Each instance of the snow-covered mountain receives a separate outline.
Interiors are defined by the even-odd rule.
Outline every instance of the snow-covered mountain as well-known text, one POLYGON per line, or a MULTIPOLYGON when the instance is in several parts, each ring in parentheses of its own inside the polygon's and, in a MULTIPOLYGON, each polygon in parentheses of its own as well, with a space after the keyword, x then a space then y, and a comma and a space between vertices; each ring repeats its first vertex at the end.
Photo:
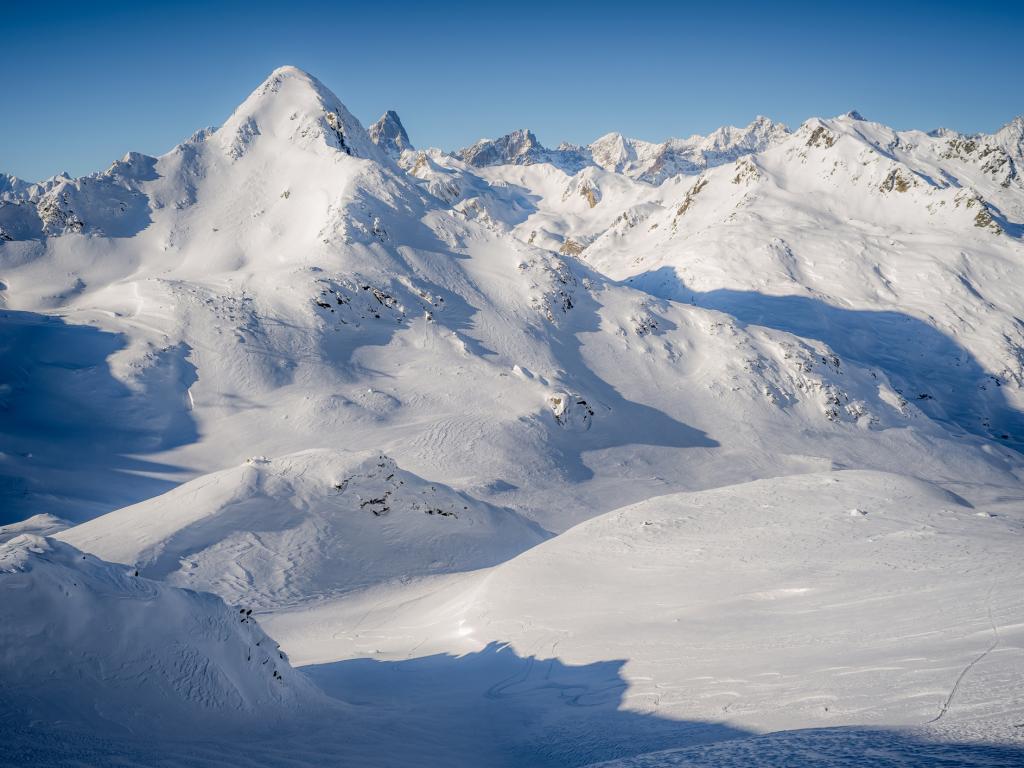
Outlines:
POLYGON ((544 162, 550 157, 550 153, 538 141, 535 135, 529 130, 519 129, 497 139, 482 139, 471 146, 458 151, 453 155, 471 166, 480 167, 509 164, 526 165, 539 162, 544 162))
POLYGON ((5 728, 28 727, 41 722, 63 725, 75 739, 75 727, 86 726, 96 733, 118 736, 141 732, 156 736, 187 733, 208 738, 254 731, 252 722, 289 717, 333 704, 290 665, 282 649, 260 629, 249 608, 230 608, 213 595, 175 588, 140 576, 137 570, 105 562, 51 538, 26 533, 0 545, 0 642, 0 678, 5 683, 0 709, 5 728))
POLYGON ((371 140, 393 157, 399 157, 403 151, 414 149, 407 133, 397 113, 389 109, 378 121, 369 127, 368 132, 371 140))
MULTIPOLYGON (((1013 547, 1024 520, 1024 192, 1021 117, 993 135, 895 130, 853 114, 809 120, 792 132, 770 120, 656 144, 609 134, 586 146, 545 147, 526 129, 452 153, 416 148, 393 111, 366 130, 323 83, 291 66, 272 73, 218 128, 203 129, 159 158, 131 152, 98 174, 28 183, 0 176, 0 534, 9 557, 64 595, 80 576, 98 591, 90 618, 64 634, 59 599, 11 603, 11 642, 42 636, 35 657, 3 656, 21 698, 72 643, 100 647, 107 626, 149 654, 125 672, 165 692, 163 641, 196 659, 182 633, 194 620, 225 639, 224 653, 198 662, 244 687, 240 639, 218 622, 246 609, 304 666, 322 690, 347 702, 374 702, 341 737, 323 718, 273 748, 316 764, 328 753, 362 764, 577 765, 784 728, 938 723, 928 737, 955 739, 973 728, 1003 742, 1021 708, 1008 698, 1019 677, 1019 605, 1008 586, 1023 575, 1013 547), (134 584, 173 604, 179 627, 139 637, 126 615, 141 601, 134 584), (421 699, 453 729, 407 709, 421 699), (998 683, 973 689, 959 679, 978 674, 998 683), (594 701, 591 720, 566 706, 594 701), (994 632, 1004 653, 986 652, 994 632)), ((59 716, 84 727, 74 667, 62 665, 45 682, 69 703, 59 716)), ((127 723, 118 691, 100 720, 127 723)), ((42 744, 64 743, 51 722, 42 744)))
POLYGON ((789 133, 786 127, 760 115, 745 128, 723 127, 706 136, 694 135, 686 139, 670 139, 661 143, 653 143, 625 137, 618 133, 606 134, 585 147, 564 143, 554 150, 543 147, 531 131, 520 129, 497 139, 483 139, 469 147, 456 151, 452 156, 474 167, 546 163, 571 173, 593 166, 655 184, 675 175, 696 173, 706 168, 731 162, 739 157, 766 149, 784 139, 789 133))
POLYGON ((0 173, 0 199, 17 199, 26 195, 31 185, 24 181, 14 176, 4 173, 0 173))
POLYGON ((252 458, 245 465, 198 478, 156 498, 107 514, 61 533, 56 537, 112 561, 133 565, 143 575, 188 588, 214 592, 230 603, 262 608, 320 600, 385 581, 437 573, 475 569, 500 563, 544 540, 543 532, 510 510, 500 510, 402 471, 390 458, 372 452, 350 455, 335 451, 308 451, 276 459, 252 458))
MULTIPOLYGON (((1020 173, 1020 167, 1024 160, 1024 113, 1013 119, 991 136, 991 142, 1006 152, 1014 162, 1017 172, 1020 173)), ((984 141, 990 137, 979 136, 978 139, 984 141)))

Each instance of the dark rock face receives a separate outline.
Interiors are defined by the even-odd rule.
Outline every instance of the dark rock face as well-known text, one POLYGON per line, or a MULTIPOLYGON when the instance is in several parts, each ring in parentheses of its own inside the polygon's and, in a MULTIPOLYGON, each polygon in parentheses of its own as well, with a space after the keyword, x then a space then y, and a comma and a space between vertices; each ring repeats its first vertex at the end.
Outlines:
POLYGON ((368 132, 371 140, 392 157, 399 157, 404 150, 414 148, 404 127, 397 113, 389 109, 379 120, 369 127, 368 132))
POLYGON ((530 130, 520 129, 494 140, 484 139, 459 152, 455 155, 470 165, 477 167, 506 164, 525 165, 542 162, 546 159, 547 152, 530 130))

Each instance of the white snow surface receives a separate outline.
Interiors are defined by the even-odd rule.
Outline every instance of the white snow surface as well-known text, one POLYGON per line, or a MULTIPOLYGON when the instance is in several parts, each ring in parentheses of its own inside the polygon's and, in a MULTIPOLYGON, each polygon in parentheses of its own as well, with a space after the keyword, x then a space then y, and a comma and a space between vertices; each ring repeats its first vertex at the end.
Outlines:
POLYGON ((130 152, 99 174, 31 183, 0 175, 0 561, 0 730, 7 746, 0 764, 377 765, 1019 765, 1024 759, 1022 529, 1024 522, 1024 123, 1019 116, 993 135, 893 130, 856 114, 809 120, 792 131, 768 120, 653 144, 610 133, 585 147, 546 148, 526 129, 454 153, 415 148, 394 112, 366 131, 322 82, 293 67, 278 68, 217 128, 204 129, 159 158, 130 152), (280 644, 302 673, 276 655, 255 671, 251 654, 280 644))
POLYGON ((272 460, 256 456, 240 467, 206 475, 151 500, 112 512, 58 534, 58 538, 112 561, 131 564, 144 575, 183 587, 214 592, 230 603, 262 608, 319 600, 380 582, 455 570, 470 570, 499 563, 544 540, 544 532, 512 511, 498 509, 400 470, 390 458, 376 453, 347 454, 339 451, 313 450, 272 460))
POLYGON ((223 736, 252 727, 252 717, 276 717, 331 705, 302 674, 292 669, 278 645, 261 631, 247 608, 230 608, 214 595, 179 589, 139 576, 135 570, 105 562, 51 538, 25 533, 0 545, 0 675, 5 683, 0 712, 5 727, 37 727, 40 722, 86 728, 109 735, 165 736, 190 732, 197 737, 223 736))
POLYGON ((40 536, 51 536, 69 527, 69 523, 51 514, 41 513, 21 521, 0 526, 0 544, 23 534, 32 534, 40 536))

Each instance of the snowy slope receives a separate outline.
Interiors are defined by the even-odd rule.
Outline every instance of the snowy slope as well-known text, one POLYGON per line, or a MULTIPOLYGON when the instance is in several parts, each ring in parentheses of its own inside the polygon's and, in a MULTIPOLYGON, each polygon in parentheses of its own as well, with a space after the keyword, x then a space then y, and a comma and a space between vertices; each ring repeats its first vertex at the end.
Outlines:
POLYGON ((257 625, 249 609, 228 608, 218 597, 175 588, 137 575, 135 570, 102 561, 55 540, 25 533, 0 545, 0 680, 3 684, 0 715, 6 729, 29 725, 40 730, 88 728, 109 735, 161 735, 191 733, 196 737, 225 737, 254 725, 332 705, 302 675, 291 668, 284 653, 257 625))
POLYGON ((1024 338, 1015 307, 1020 307, 1020 221, 1024 220, 1024 188, 1011 158, 992 143, 979 139, 898 132, 848 115, 831 121, 809 121, 785 143, 752 158, 703 174, 674 205, 663 208, 629 231, 608 231, 581 256, 596 267, 648 292, 726 311, 743 321, 782 329, 828 342, 839 355, 883 368, 907 396, 919 399, 926 414, 963 430, 1019 444, 1024 338), (641 254, 629 264, 620 257, 623 251, 641 254))
POLYGON ((304 452, 272 460, 257 456, 242 466, 198 478, 154 499, 107 514, 58 535, 64 541, 108 560, 129 564, 148 577, 191 589, 215 592, 230 604, 261 608, 318 600, 385 581, 434 573, 472 569, 497 564, 542 541, 545 533, 510 510, 497 509, 401 470, 393 460, 376 453, 349 454, 323 450, 304 452))
MULTIPOLYGON (((491 570, 378 589, 308 610, 286 611, 264 621, 311 675, 339 695, 361 694, 383 708, 405 693, 447 713, 453 729, 507 714, 520 717, 517 729, 504 732, 525 765, 576 765, 664 748, 716 741, 782 730, 765 750, 765 764, 798 764, 821 743, 824 765, 854 765, 866 748, 886 748, 909 765, 930 765, 947 741, 950 764, 966 763, 980 741, 1007 745, 989 756, 1021 755, 1015 725, 1024 711, 1020 693, 1024 640, 1020 542, 1024 522, 1021 493, 996 492, 987 504, 975 506, 936 486, 887 473, 847 471, 766 480, 698 493, 660 497, 592 519, 491 570), (351 658, 352 678, 332 676, 330 662, 351 658), (371 657, 389 676, 356 673, 371 657), (789 735, 788 729, 854 727, 850 730, 789 735), (415 665, 407 658, 437 659, 445 653, 452 662, 415 665), (384 679, 393 691, 372 691, 384 679), (874 726, 895 729, 888 734, 867 731, 874 726), (440 687, 442 675, 458 681, 440 687)), ((715 747, 725 765, 758 749, 758 741, 715 747)), ((479 744, 476 763, 500 762, 495 745, 479 744)), ((659 765, 656 758, 628 765, 659 765)))
POLYGON ((69 523, 53 515, 43 513, 18 522, 0 526, 0 544, 24 534, 31 534, 39 536, 52 536, 69 527, 69 523))

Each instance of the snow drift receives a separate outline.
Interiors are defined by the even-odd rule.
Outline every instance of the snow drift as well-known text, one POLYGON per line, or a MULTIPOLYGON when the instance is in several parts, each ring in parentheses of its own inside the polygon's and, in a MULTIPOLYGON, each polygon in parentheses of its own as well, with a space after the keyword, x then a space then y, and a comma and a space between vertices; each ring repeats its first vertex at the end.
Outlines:
POLYGON ((215 592, 230 604, 262 608, 321 599, 382 581, 434 573, 468 570, 496 564, 543 540, 546 532, 510 510, 497 508, 400 469, 392 459, 378 453, 313 450, 274 459, 255 457, 242 466, 198 478, 154 499, 103 516, 58 534, 62 540, 109 560, 128 564, 148 577, 184 587, 215 592))
POLYGON ((95 729, 103 734, 193 734, 197 737, 223 736, 265 720, 288 717, 331 704, 300 673, 292 669, 283 651, 259 627, 248 608, 231 608, 214 595, 180 589, 139 575, 134 568, 104 562, 65 543, 25 533, 0 545, 0 674, 4 695, 0 701, 0 716, 10 727, 37 724, 95 729))

